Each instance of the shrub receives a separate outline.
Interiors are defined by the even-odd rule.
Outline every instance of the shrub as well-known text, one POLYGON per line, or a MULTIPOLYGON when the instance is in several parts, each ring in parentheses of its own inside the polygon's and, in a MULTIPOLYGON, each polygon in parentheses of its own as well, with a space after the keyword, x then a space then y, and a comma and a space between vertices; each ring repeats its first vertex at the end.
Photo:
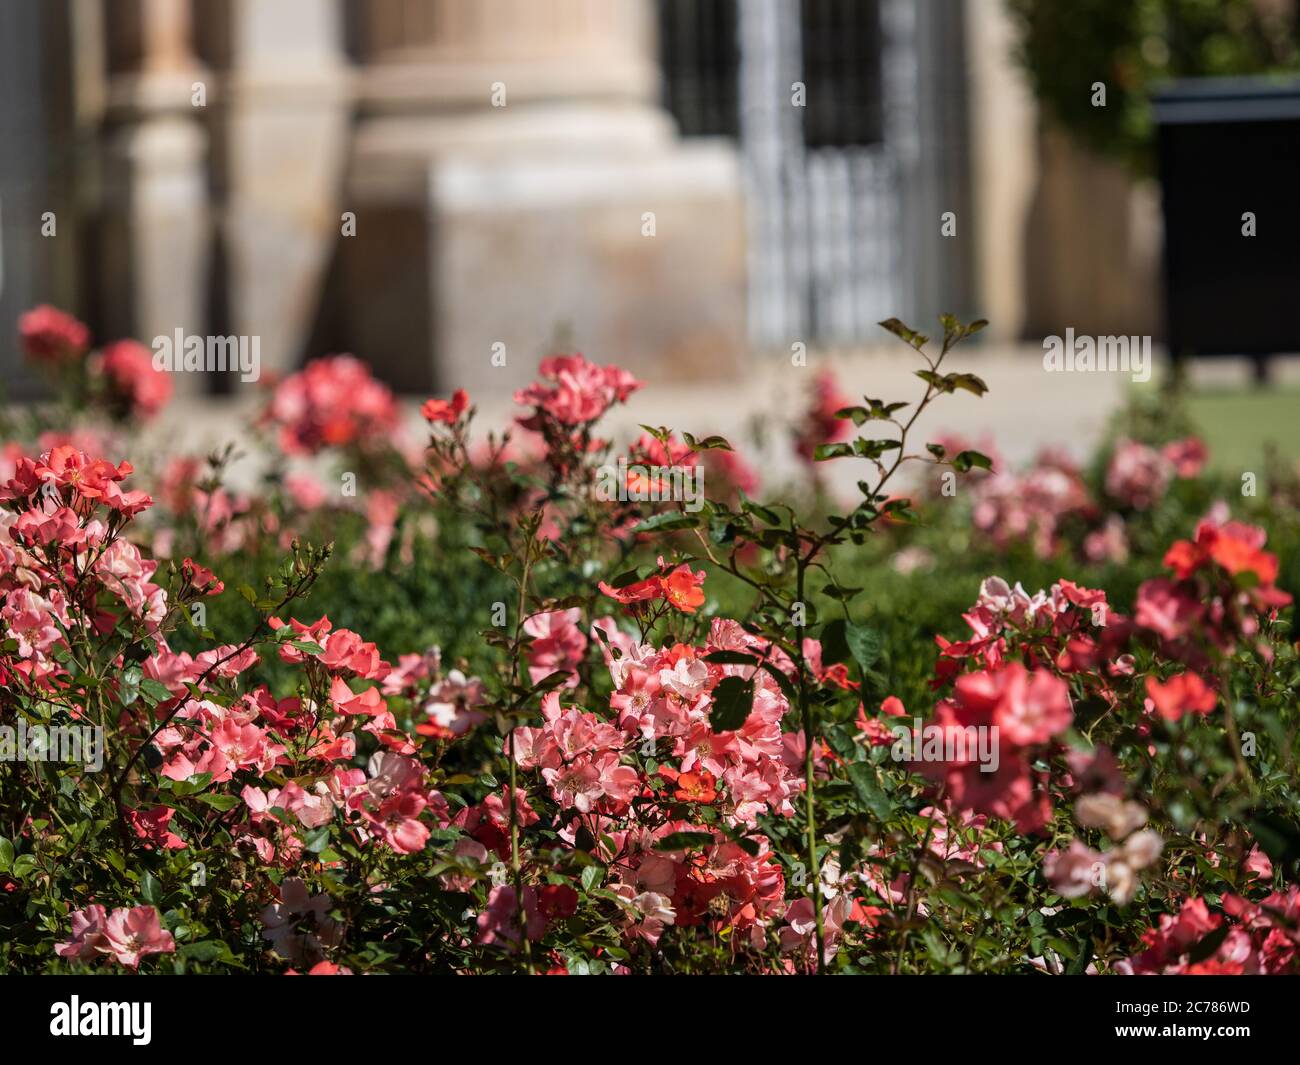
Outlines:
MULTIPOLYGON (((570 354, 545 360, 513 429, 477 438, 473 403, 463 392, 425 403, 426 447, 402 443, 395 400, 353 359, 321 360, 278 385, 256 427, 274 456, 254 491, 226 485, 233 454, 171 458, 143 491, 129 462, 104 458, 90 412, 124 417, 68 391, 56 436, 7 444, 0 474, 0 745, 0 955, 8 971, 349 972, 1284 972, 1297 968, 1296 650, 1288 624, 1296 566, 1270 549, 1270 529, 1294 546, 1294 502, 1284 479, 1234 520, 1204 470, 1202 448, 1177 425, 1133 430, 1090 469, 1050 457, 1022 475, 957 440, 917 446, 911 426, 931 403, 986 391, 979 376, 948 368, 953 347, 979 327, 946 318, 938 345, 894 319, 883 324, 912 350, 924 389, 913 402, 842 399, 834 382, 820 379, 791 441, 806 462, 860 464, 859 495, 845 505, 816 477, 812 492, 753 499, 754 475, 725 439, 651 427, 622 454, 599 434, 601 417, 641 385, 626 373, 570 354), (356 497, 307 479, 306 454, 333 461, 356 497), (962 479, 957 496, 928 489, 936 474, 962 479), (906 470, 921 471, 920 491, 901 495, 906 470)), ((56 354, 55 373, 84 374, 89 338, 73 321, 45 314, 34 357, 56 354)))

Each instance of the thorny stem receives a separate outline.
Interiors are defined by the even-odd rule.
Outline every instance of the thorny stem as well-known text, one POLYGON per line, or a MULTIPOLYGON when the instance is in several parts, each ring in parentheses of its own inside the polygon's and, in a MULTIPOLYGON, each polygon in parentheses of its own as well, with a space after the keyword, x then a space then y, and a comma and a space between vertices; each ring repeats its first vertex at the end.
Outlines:
MULTIPOLYGON (((806 670, 802 639, 795 639, 795 647, 799 678, 799 703, 805 749, 804 766, 808 861, 813 882, 812 889, 817 960, 815 973, 823 975, 825 968, 825 954, 820 869, 817 858, 815 783, 814 732, 811 707, 808 700, 806 670)), ((934 384, 928 381, 925 393, 906 422, 896 422, 900 432, 898 452, 892 464, 886 469, 880 465, 881 474, 872 495, 877 497, 907 457, 906 445, 909 432, 936 394, 934 384)), ((806 570, 830 537, 818 536, 811 541, 806 555, 796 553, 796 602, 804 603, 806 570)), ((936 372, 951 346, 946 338, 942 351, 930 365, 936 372)), ((930 832, 933 826, 932 817, 922 849, 928 846, 930 832)), ((914 903, 913 897, 909 902, 909 920, 914 903)), ((733 565, 730 571, 741 577, 733 565)))
MULTIPOLYGON (((823 974, 825 970, 825 938, 820 870, 818 862, 815 781, 815 733, 812 710, 808 697, 806 660, 804 656, 802 639, 797 636, 792 642, 798 673, 798 700, 804 743, 804 768, 807 859, 811 878, 817 964, 813 972, 823 974)), ((906 454, 907 438, 916 421, 937 394, 933 383, 927 382, 926 391, 908 419, 894 423, 900 431, 898 453, 888 468, 878 463, 880 477, 872 493, 872 498, 879 495, 904 461, 911 457, 906 454)), ((806 555, 796 548, 796 603, 804 603, 807 567, 835 534, 824 534, 810 538, 806 555)), ((767 586, 745 575, 732 560, 721 562, 700 530, 696 529, 695 534, 709 559, 778 605, 782 605, 767 586)), ((936 372, 951 346, 946 340, 943 349, 934 361, 926 360, 936 372)), ((927 845, 931 824, 923 848, 927 845)))
MULTIPOLYGON (((126 832, 126 818, 121 796, 121 790, 131 770, 144 751, 171 722, 179 711, 188 701, 187 697, 177 697, 174 704, 145 738, 134 749, 124 765, 114 778, 110 787, 117 815, 118 831, 124 847, 129 846, 129 837, 126 832)), ((263 614, 254 630, 238 647, 213 661, 194 683, 199 690, 216 669, 245 652, 261 637, 268 624, 268 619, 303 593, 315 580, 315 573, 311 574, 288 590, 285 595, 270 611, 263 614)))
POLYGON ((904 957, 908 933, 907 927, 915 913, 917 899, 915 889, 916 879, 921 861, 930 844, 939 806, 943 800, 947 785, 942 785, 939 790, 926 825, 926 831, 920 845, 914 853, 908 876, 907 895, 907 905, 904 928, 900 937, 897 953, 892 966, 892 974, 897 975, 904 957))
MULTIPOLYGON (((799 702, 805 750, 804 756, 805 803, 807 823, 807 847, 809 870, 812 882, 816 954, 817 961, 814 972, 820 975, 824 973, 825 953, 820 872, 817 856, 817 838, 814 784, 814 733, 811 708, 808 698, 806 682, 806 667, 802 639, 796 638, 795 643, 799 685, 799 702)), ((800 556, 797 562, 797 603, 804 602, 805 575, 807 564, 816 548, 815 544, 807 557, 800 556)))
MULTIPOLYGON (((811 877, 817 962, 814 972, 825 973, 825 932, 822 911, 823 903, 818 860, 815 781, 815 729, 808 688, 807 665, 800 633, 790 642, 798 672, 798 700, 804 744, 804 769, 807 860, 811 877)), ((512 873, 516 899, 516 916, 528 971, 532 971, 531 948, 527 936, 519 846, 519 828, 515 797, 517 778, 513 739, 515 723, 512 717, 506 736, 506 748, 509 758, 509 819, 512 873)), ((807 570, 827 544, 837 542, 843 527, 821 534, 809 533, 805 537, 791 516, 791 531, 795 536, 796 604, 805 602, 807 570), (800 542, 808 544, 805 554, 800 542)), ((938 393, 933 382, 927 381, 926 391, 907 421, 889 419, 899 430, 898 453, 888 467, 876 460, 879 478, 867 502, 873 503, 904 461, 924 456, 909 456, 905 451, 910 430, 938 393)), ((788 606, 770 588, 742 571, 733 557, 721 560, 698 527, 693 531, 709 561, 757 591, 761 599, 780 609, 788 606)), ((523 553, 523 568, 519 584, 519 595, 511 665, 511 687, 517 684, 522 623, 527 600, 527 584, 532 561, 531 542, 523 553)), ((933 359, 916 348, 935 373, 953 344, 946 334, 941 352, 933 359)), ((933 816, 913 866, 913 878, 933 826, 933 816)), ((909 912, 915 905, 915 897, 909 898, 909 912)))
MULTIPOLYGON (((527 933, 526 913, 523 894, 522 873, 519 849, 519 831, 517 805, 517 768, 513 738, 517 722, 512 715, 507 736, 508 769, 509 783, 508 808, 512 881, 515 894, 516 920, 519 930, 526 970, 531 974, 533 970, 531 946, 527 933)), ((511 660, 511 687, 515 687, 518 677, 518 668, 523 621, 527 603, 527 590, 532 562, 532 535, 524 551, 516 614, 516 621, 511 660)))

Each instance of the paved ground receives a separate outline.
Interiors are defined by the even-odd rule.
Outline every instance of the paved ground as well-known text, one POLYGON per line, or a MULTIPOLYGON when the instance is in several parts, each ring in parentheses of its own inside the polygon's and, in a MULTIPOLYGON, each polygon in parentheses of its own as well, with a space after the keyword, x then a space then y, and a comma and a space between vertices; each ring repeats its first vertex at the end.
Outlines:
MULTIPOLYGON (((899 342, 886 347, 838 354, 809 353, 807 367, 797 368, 781 357, 757 359, 746 379, 728 384, 680 386, 661 384, 648 386, 609 419, 610 433, 619 441, 638 434, 638 423, 664 425, 702 435, 718 432, 744 447, 769 483, 780 483, 799 473, 789 447, 789 423, 807 402, 807 395, 819 367, 832 367, 844 393, 855 399, 865 394, 886 400, 916 400, 925 387, 913 374, 925 364, 899 342)), ((939 398, 917 423, 918 445, 942 433, 959 434, 977 443, 992 441, 1010 464, 1026 463, 1045 446, 1061 447, 1083 459, 1101 439, 1111 414, 1119 408, 1132 384, 1128 374, 1047 372, 1042 368, 1042 346, 958 347, 944 367, 976 373, 990 386, 982 399, 963 392, 939 398)), ((195 453, 232 438, 246 448, 248 441, 239 434, 243 416, 261 400, 254 394, 231 399, 177 399, 150 436, 160 447, 195 453)), ((1192 365, 1192 381, 1205 392, 1236 391, 1249 383, 1249 365, 1239 361, 1206 361, 1192 365)), ((507 399, 477 400, 481 425, 504 426, 517 411, 507 399)), ((1280 386, 1293 387, 1300 379, 1300 357, 1277 361, 1274 375, 1280 386)), ((854 462, 837 463, 849 488, 855 479, 854 462)), ((417 403, 411 402, 412 431, 418 433, 417 403)))

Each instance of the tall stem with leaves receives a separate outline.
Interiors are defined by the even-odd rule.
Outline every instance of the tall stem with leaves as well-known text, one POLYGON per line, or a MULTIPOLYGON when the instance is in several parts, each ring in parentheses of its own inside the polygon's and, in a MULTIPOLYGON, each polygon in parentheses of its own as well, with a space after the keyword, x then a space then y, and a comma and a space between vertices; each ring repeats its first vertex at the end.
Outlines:
MULTIPOLYGON (((908 454, 908 437, 923 411, 940 395, 965 390, 979 396, 988 388, 974 373, 941 373, 942 362, 955 344, 983 328, 983 320, 964 325, 949 315, 941 319, 944 331, 941 351, 933 358, 923 350, 930 339, 893 318, 880 324, 925 358, 926 368, 915 372, 926 383, 926 390, 906 420, 894 415, 910 404, 864 397, 864 405, 842 408, 835 415, 860 427, 871 421, 882 421, 897 428, 897 439, 858 438, 853 441, 823 444, 813 450, 816 462, 849 456, 868 459, 876 469, 875 483, 859 482, 864 498, 849 514, 831 516, 827 530, 804 529, 791 512, 788 528, 761 530, 751 523, 751 541, 766 546, 783 546, 794 559, 794 594, 788 603, 758 577, 745 573, 736 560, 744 537, 734 542, 729 559, 721 563, 701 528, 695 528, 697 538, 709 559, 759 592, 759 602, 778 607, 788 616, 807 613, 807 572, 829 549, 846 543, 862 544, 873 525, 883 518, 906 521, 910 516, 907 500, 891 499, 884 490, 904 461, 919 460, 950 465, 959 473, 975 467, 989 469, 989 458, 975 451, 963 451, 949 458, 941 445, 927 444, 927 454, 908 454), (882 458, 890 451, 896 452, 890 462, 882 458)), ((816 746, 821 740, 811 697, 809 671, 800 633, 788 643, 798 673, 795 695, 804 745, 804 795, 806 857, 811 884, 817 973, 825 972, 826 940, 821 879, 816 791, 816 746)), ((770 525, 782 524, 774 510, 742 500, 742 512, 770 525)), ((729 524, 741 516, 715 504, 714 516, 729 524)), ((859 661, 865 680, 869 662, 859 661)), ((773 641, 782 642, 783 633, 773 633, 773 641)))
MULTIPOLYGON (((825 962, 825 938, 820 869, 817 844, 818 840, 816 813, 814 744, 816 740, 812 711, 807 691, 807 668, 802 639, 795 639, 800 719, 804 745, 804 775, 808 874, 812 880, 815 940, 817 962, 814 971, 819 974, 823 973, 825 962)), ((804 604, 806 572, 810 556, 798 555, 796 577, 796 604, 804 604)))

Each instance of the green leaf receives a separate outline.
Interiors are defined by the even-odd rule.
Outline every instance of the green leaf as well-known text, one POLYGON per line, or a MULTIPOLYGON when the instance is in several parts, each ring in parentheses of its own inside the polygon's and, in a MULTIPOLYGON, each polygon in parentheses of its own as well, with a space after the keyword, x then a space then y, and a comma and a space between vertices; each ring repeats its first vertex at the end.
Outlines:
POLYGON ((1204 961, 1214 955, 1233 927, 1225 921, 1221 926, 1213 930, 1196 943, 1188 952, 1188 961, 1194 964, 1204 961))
POLYGON ((760 664, 753 654, 744 652, 724 650, 712 652, 705 656, 705 661, 721 664, 756 666, 760 664))
POLYGON ((910 508, 911 499, 897 498, 884 502, 881 513, 896 521, 913 522, 917 521, 917 516, 910 508))
POLYGON ((673 531, 694 528, 699 525, 700 519, 698 515, 673 511, 665 511, 645 519, 636 525, 632 531, 638 533, 656 531, 673 531))
POLYGON ((842 602, 846 602, 865 590, 860 587, 856 587, 838 586, 834 584, 829 584, 820 590, 824 595, 842 602))
POLYGON ((823 665, 830 665, 844 662, 850 657, 851 653, 847 640, 847 623, 844 619, 838 618, 825 623, 820 633, 819 638, 821 644, 823 665))
POLYGON ((848 765, 847 772, 858 798, 862 805, 881 821, 886 820, 892 812, 892 805, 888 797, 880 787, 875 767, 868 762, 853 762, 848 765))
POLYGON ((241 800, 239 796, 223 794, 206 794, 196 795, 196 799, 221 812, 227 811, 238 805, 241 800))
POLYGON ((883 328, 919 351, 928 341, 928 337, 913 330, 899 319, 893 317, 877 323, 883 328))
POLYGON ((121 703, 125 706, 133 705, 140 695, 140 683, 143 678, 142 670, 136 665, 123 670, 119 680, 119 696, 121 703))
POLYGON ((0 837, 0 872, 4 872, 10 869, 13 862, 15 854, 14 846, 10 840, 4 837, 0 837))
POLYGON ((942 968, 946 969, 956 962, 959 956, 945 941, 939 931, 932 925, 926 925, 921 932, 921 936, 928 952, 933 960, 942 968))
POLYGON ((768 524, 774 526, 782 524, 780 517, 772 510, 742 497, 742 510, 746 513, 753 514, 768 524))
POLYGON ((964 325, 954 316, 950 314, 942 314, 939 319, 944 329, 944 346, 946 351, 959 342, 985 328, 988 324, 986 320, 980 319, 968 324, 964 325))
POLYGON ((963 450, 953 457, 952 462, 953 467, 959 472, 968 472, 972 467, 992 471, 992 459, 980 452, 972 450, 963 450))
POLYGON ((820 462, 835 458, 852 456, 854 450, 848 443, 825 443, 816 446, 814 450, 814 460, 820 462))
POLYGON ((883 649, 883 639, 879 631, 854 623, 846 623, 844 635, 847 646, 864 675, 870 672, 880 657, 883 649))
POLYGON ((324 850, 329 843, 330 835, 330 825, 323 825, 305 834, 303 843, 304 849, 312 853, 317 854, 324 850))
POLYGON ((604 870, 602 866, 598 865, 590 865, 585 868, 581 875, 581 881, 584 892, 590 892, 602 882, 604 875, 604 870))
POLYGON ((1080 976, 1085 974, 1093 954, 1091 936, 1083 935, 1077 943, 1077 953, 1075 957, 1066 968, 1065 975, 1080 976))
POLYGON ((218 961, 232 963, 236 961, 234 956, 226 944, 218 940, 204 940, 183 945, 179 949, 179 954, 187 960, 203 963, 218 961))
POLYGON ((843 722, 827 726, 823 731, 823 737, 833 752, 847 762, 852 762, 858 755, 858 749, 853 730, 843 722))
POLYGON ((662 426, 655 427, 644 424, 638 426, 662 444, 666 444, 672 435, 672 430, 662 426))
POLYGON ((878 439, 856 438, 852 443, 853 453, 858 456, 873 459, 879 458, 884 452, 900 448, 901 444, 899 440, 878 439))
POLYGON ((171 691, 162 683, 151 678, 143 678, 139 685, 141 694, 148 696, 147 702, 153 705, 173 698, 171 691))
POLYGON ((543 678, 532 687, 532 693, 546 692, 555 689, 564 685, 572 674, 562 669, 551 673, 543 678))
POLYGON ((701 440, 696 438, 688 432, 683 432, 682 436, 685 443, 694 451, 713 450, 725 450, 729 451, 734 450, 727 440, 721 436, 711 435, 701 440))
POLYGON ((950 394, 959 388, 979 396, 984 395, 988 390, 986 383, 976 375, 968 373, 953 373, 942 375, 930 370, 917 370, 914 374, 939 392, 950 394))
POLYGON ((1284 817, 1272 812, 1265 812, 1256 815, 1249 823, 1250 832, 1261 848, 1273 862, 1284 865, 1300 856, 1300 828, 1284 817))
POLYGON ((728 519, 715 517, 711 522, 709 536, 715 544, 722 545, 731 544, 743 533, 747 531, 736 522, 728 519))
POLYGON ((152 873, 146 871, 140 879, 140 897, 146 903, 158 906, 162 897, 162 891, 160 883, 152 873))
POLYGON ((711 845, 716 841, 714 835, 708 832, 688 831, 680 831, 663 837, 655 843, 654 849, 661 851, 689 850, 711 845))
POLYGON ((989 390, 987 385, 979 376, 969 373, 947 375, 953 387, 968 391, 977 396, 982 396, 989 390))
POLYGON ((732 731, 741 727, 753 708, 754 683, 752 678, 747 680, 737 676, 729 676, 723 678, 714 689, 712 694, 713 704, 710 714, 710 725, 714 732, 732 731))

